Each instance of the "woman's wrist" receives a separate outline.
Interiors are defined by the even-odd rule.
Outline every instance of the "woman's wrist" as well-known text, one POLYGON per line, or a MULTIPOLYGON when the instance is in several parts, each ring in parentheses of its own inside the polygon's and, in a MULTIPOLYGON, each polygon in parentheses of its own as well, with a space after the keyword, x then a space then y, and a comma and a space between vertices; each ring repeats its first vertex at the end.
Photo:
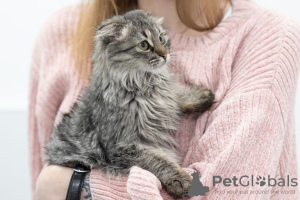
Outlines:
POLYGON ((44 167, 39 176, 36 185, 36 199, 39 200, 63 199, 67 198, 66 197, 67 192, 69 184, 73 171, 73 169, 71 168, 54 165, 50 165, 44 167))
MULTIPOLYGON (((39 176, 36 186, 36 194, 37 200, 41 200, 64 199, 66 198, 66 196, 70 182, 71 177, 74 169, 70 168, 56 165, 46 165, 43 169, 39 176)), ((84 180, 83 187, 81 193, 81 200, 92 200, 89 181, 90 181, 90 173, 87 173, 84 180)))

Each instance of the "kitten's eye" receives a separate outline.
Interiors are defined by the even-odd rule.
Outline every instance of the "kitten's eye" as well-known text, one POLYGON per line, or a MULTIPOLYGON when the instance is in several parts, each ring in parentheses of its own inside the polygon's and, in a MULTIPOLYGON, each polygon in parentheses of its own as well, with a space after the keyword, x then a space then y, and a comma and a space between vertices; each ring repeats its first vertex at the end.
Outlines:
POLYGON ((159 40, 161 44, 165 44, 166 41, 164 36, 162 35, 160 35, 159 38, 159 40))
POLYGON ((138 46, 139 48, 145 51, 149 49, 150 46, 148 42, 147 41, 143 41, 139 43, 138 46))

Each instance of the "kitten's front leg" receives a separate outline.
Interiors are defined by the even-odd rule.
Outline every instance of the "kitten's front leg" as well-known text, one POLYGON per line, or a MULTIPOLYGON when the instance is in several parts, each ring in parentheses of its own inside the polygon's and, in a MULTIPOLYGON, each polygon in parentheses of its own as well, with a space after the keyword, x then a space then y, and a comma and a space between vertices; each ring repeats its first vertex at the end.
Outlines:
POLYGON ((161 182, 164 189, 172 196, 176 198, 182 198, 184 194, 186 194, 191 185, 192 181, 191 177, 186 173, 182 170, 175 160, 172 160, 171 156, 160 151, 154 150, 145 149, 140 152, 142 153, 139 159, 139 166, 146 170, 152 172, 161 182), (180 183, 184 183, 183 185, 180 183))
POLYGON ((181 110, 181 112, 188 114, 189 113, 199 112, 203 112, 210 108, 214 102, 215 97, 211 90, 207 89, 208 88, 201 87, 194 85, 192 85, 189 90, 189 91, 182 93, 178 95, 178 103, 181 110))

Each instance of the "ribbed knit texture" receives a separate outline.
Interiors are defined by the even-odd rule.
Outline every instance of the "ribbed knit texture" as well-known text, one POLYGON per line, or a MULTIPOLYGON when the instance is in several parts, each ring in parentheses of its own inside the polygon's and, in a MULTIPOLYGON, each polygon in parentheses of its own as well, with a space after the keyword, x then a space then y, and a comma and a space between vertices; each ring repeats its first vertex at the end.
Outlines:
MULTIPOLYGON (((183 117, 176 139, 180 147, 179 152, 183 160, 182 166, 187 172, 198 171, 203 184, 210 187, 206 199, 298 199, 298 193, 297 188, 289 186, 281 187, 261 187, 257 185, 245 187, 226 187, 221 184, 212 187, 212 177, 217 175, 226 178, 256 175, 275 178, 297 177, 296 151, 295 143, 294 114, 295 95, 300 62, 300 28, 294 21, 273 12, 260 8, 253 4, 244 0, 233 0, 233 13, 208 34, 200 37, 192 37, 169 32, 172 42, 173 58, 169 68, 175 73, 181 75, 181 83, 202 85, 212 89, 216 97, 216 102, 211 109, 200 116, 193 114, 183 117), (216 191, 227 190, 264 190, 280 191, 295 190, 296 194, 239 194, 221 194, 216 191)), ((68 112, 85 85, 78 79, 70 52, 71 48, 66 41, 76 25, 78 10, 77 6, 72 6, 55 13, 48 21, 37 39, 33 55, 30 74, 29 135, 31 173, 33 190, 38 175, 44 164, 44 148, 49 140, 53 125, 59 123, 63 113, 68 112)), ((129 175, 118 178, 108 178, 98 170, 92 170, 90 180, 93 200, 114 199, 172 199, 162 188, 157 178, 151 173, 138 167, 133 167, 129 175)), ((202 199, 199 195, 190 199, 202 199)))

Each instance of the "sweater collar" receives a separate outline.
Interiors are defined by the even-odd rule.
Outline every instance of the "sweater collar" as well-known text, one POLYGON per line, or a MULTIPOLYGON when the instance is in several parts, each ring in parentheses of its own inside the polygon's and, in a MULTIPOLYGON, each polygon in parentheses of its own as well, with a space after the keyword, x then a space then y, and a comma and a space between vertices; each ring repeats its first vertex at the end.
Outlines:
POLYGON ((212 44, 229 36, 235 31, 236 32, 251 16, 255 15, 258 7, 254 4, 246 0, 231 0, 232 4, 232 14, 225 19, 223 19, 221 23, 214 28, 213 30, 206 34, 201 36, 188 36, 180 33, 176 33, 171 31, 167 31, 170 37, 172 42, 172 48, 177 49, 195 49, 204 48, 212 45, 212 44))

